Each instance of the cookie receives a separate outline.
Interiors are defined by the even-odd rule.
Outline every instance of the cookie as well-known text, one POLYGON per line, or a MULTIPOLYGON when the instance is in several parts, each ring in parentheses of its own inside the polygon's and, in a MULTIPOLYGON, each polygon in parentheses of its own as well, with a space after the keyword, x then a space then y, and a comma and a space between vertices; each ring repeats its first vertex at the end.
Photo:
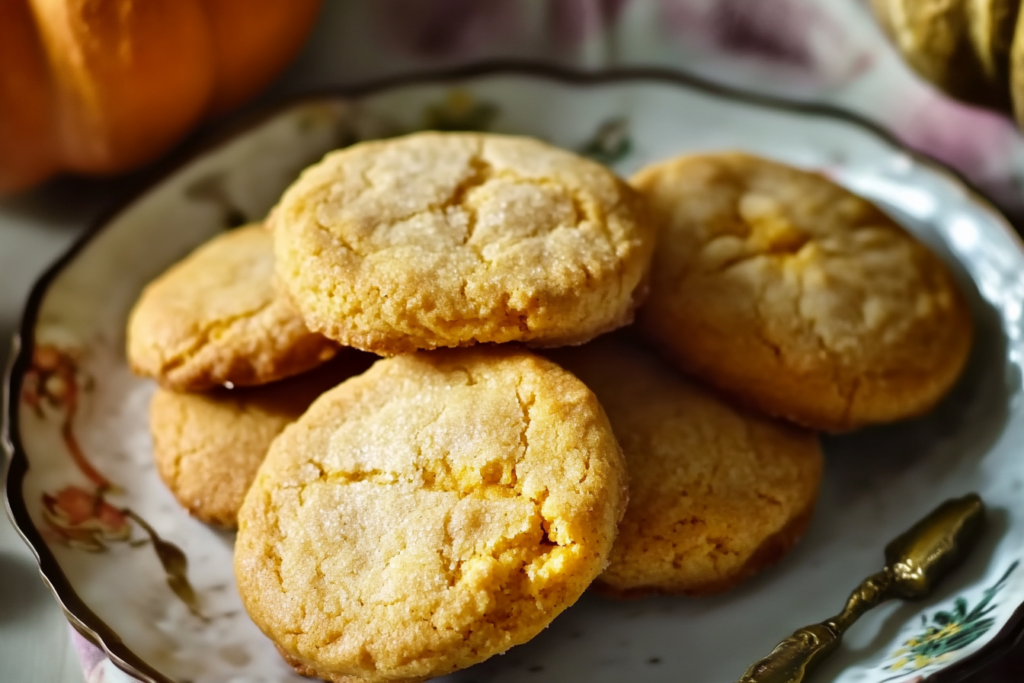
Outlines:
POLYGON ((598 400, 578 379, 549 361, 508 346, 409 354, 377 362, 370 370, 325 394, 275 440, 241 508, 234 567, 243 603, 252 619, 301 672, 334 681, 414 680, 442 675, 487 659, 535 636, 584 591, 605 566, 626 502, 626 474, 621 452, 598 400))
POLYGON ((164 387, 178 391, 204 391, 220 385, 249 386, 263 384, 303 372, 331 358, 337 352, 337 344, 309 330, 288 298, 277 290, 273 281, 273 252, 271 235, 259 225, 251 225, 214 237, 146 287, 130 315, 127 332, 127 352, 130 365, 137 374, 155 379, 164 387))
POLYGON ((179 393, 160 388, 153 396, 150 406, 150 428, 157 471, 179 502, 195 517, 205 522, 227 528, 236 528, 237 512, 274 438, 290 423, 299 417, 320 394, 368 368, 376 357, 353 350, 345 350, 334 360, 299 376, 259 387, 215 390, 207 393, 179 393))
POLYGON ((971 344, 973 322, 964 299, 943 263, 878 208, 819 175, 740 153, 681 157, 643 169, 633 179, 663 223, 661 241, 652 266, 650 297, 637 319, 642 330, 677 366, 711 383, 740 402, 815 429, 839 431, 916 416, 929 410, 950 388, 962 370, 971 344))
POLYGON ((632 321, 653 247, 654 230, 639 196, 604 166, 532 139, 473 133, 421 133, 400 138, 362 143, 331 154, 304 172, 284 195, 273 215, 278 275, 311 328, 346 345, 385 355, 424 349, 465 346, 480 342, 525 342, 533 346, 555 346, 582 342, 632 321))
POLYGON ((550 357, 581 379, 593 390, 604 407, 624 453, 629 474, 629 504, 611 554, 610 564, 594 586, 602 592, 620 597, 657 593, 704 595, 728 590, 778 560, 795 545, 806 529, 818 495, 823 463, 817 435, 789 424, 736 409, 717 396, 674 371, 652 351, 614 335, 580 347, 550 352, 550 357))

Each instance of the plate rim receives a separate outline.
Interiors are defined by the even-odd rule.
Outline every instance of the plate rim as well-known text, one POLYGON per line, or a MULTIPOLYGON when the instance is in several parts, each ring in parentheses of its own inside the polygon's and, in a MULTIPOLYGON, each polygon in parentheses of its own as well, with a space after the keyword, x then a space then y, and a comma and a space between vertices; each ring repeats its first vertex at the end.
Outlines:
MULTIPOLYGON (((350 85, 310 89, 235 117, 196 138, 190 138, 156 167, 153 175, 118 198, 96 216, 79 236, 33 282, 14 336, 0 394, 4 408, 0 420, 0 445, 6 453, 3 469, 5 510, 17 533, 33 553, 43 581, 75 630, 102 650, 116 667, 145 683, 176 683, 137 656, 111 627, 98 617, 75 591, 30 516, 21 488, 30 466, 19 432, 20 400, 24 377, 30 366, 39 309, 49 287, 86 246, 117 218, 124 210, 203 154, 234 140, 287 110, 308 102, 350 99, 408 86, 504 75, 530 77, 565 85, 592 86, 640 82, 677 86, 722 99, 789 113, 827 119, 850 125, 870 134, 962 187, 974 203, 992 216, 1023 254, 1024 241, 998 207, 958 171, 929 155, 911 148, 882 126, 858 114, 821 102, 795 100, 722 84, 682 69, 643 66, 585 70, 532 60, 484 60, 454 67, 409 72, 350 85)), ((1024 635, 1024 603, 1018 605, 1002 628, 982 648, 956 662, 925 677, 921 683, 956 683, 1007 653, 1024 635)))

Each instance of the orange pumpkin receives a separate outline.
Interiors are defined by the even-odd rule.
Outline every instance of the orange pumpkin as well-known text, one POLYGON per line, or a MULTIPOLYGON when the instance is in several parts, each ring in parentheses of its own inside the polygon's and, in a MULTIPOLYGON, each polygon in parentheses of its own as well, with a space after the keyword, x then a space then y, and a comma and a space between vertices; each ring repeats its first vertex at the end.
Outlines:
POLYGON ((252 96, 282 69, 299 49, 316 15, 321 0, 0 0, 0 192, 26 188, 62 170, 88 174, 109 174, 136 167, 162 154, 202 118, 223 113, 252 96))

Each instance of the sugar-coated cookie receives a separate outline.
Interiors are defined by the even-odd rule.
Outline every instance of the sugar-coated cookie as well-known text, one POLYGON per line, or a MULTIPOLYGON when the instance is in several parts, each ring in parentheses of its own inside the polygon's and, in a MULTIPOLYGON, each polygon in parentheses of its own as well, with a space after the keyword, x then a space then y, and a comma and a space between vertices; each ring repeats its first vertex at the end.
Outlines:
POLYGON ((181 393, 159 388, 150 403, 150 428, 158 473, 181 504, 195 517, 205 522, 227 528, 236 527, 238 510, 274 438, 290 423, 299 417, 319 395, 348 378, 365 370, 377 357, 345 348, 334 360, 299 376, 258 387, 214 390, 206 393, 181 393))
POLYGON ((704 379, 744 403, 815 429, 838 431, 915 416, 928 411, 955 382, 965 363, 972 339, 972 316, 944 263, 876 207, 821 176, 748 155, 727 153, 677 158, 645 168, 633 179, 662 223, 662 234, 652 266, 650 297, 637 319, 642 330, 677 366, 704 379))
POLYGON ((203 245, 146 287, 130 315, 127 334, 127 350, 130 367, 138 374, 156 379, 162 386, 178 391, 201 391, 222 385, 259 385, 302 372, 323 363, 336 353, 337 344, 309 330, 286 295, 278 291, 273 282, 273 252, 271 235, 259 225, 250 225, 219 235, 203 245))
POLYGON ((780 559, 803 535, 817 499, 823 464, 817 436, 794 426, 734 408, 667 365, 651 350, 618 336, 602 338, 581 347, 551 351, 548 355, 582 380, 596 393, 607 413, 625 456, 630 480, 629 504, 611 554, 610 565, 594 585, 603 592, 617 596, 663 593, 701 595, 725 591, 780 559))
POLYGON ((513 347, 482 347, 404 355, 377 362, 370 370, 326 393, 275 440, 240 511, 234 564, 240 595, 250 616, 301 672, 334 681, 415 680, 442 675, 484 660, 533 637, 579 597, 605 566, 626 502, 626 474, 622 454, 597 399, 579 380, 553 363, 513 347))
POLYGON ((311 328, 352 347, 387 355, 421 349, 464 346, 475 343, 520 341, 536 347, 578 343, 631 322, 653 247, 654 230, 641 198, 607 168, 574 154, 528 138, 472 133, 428 133, 360 144, 332 153, 306 171, 286 192, 273 213, 277 273, 311 328))

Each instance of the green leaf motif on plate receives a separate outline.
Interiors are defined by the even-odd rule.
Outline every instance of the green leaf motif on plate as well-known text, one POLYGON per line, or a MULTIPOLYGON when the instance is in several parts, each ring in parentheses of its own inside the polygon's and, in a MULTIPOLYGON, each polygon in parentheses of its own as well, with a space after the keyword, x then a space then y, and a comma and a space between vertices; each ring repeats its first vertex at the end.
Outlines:
POLYGON ((623 160, 632 150, 632 140, 629 133, 628 122, 625 118, 615 118, 605 121, 588 141, 581 146, 579 153, 605 165, 611 165, 623 160))
MULTIPOLYGON (((886 670, 897 672, 901 675, 918 671, 926 667, 949 659, 951 654, 962 649, 981 638, 991 629, 995 622, 991 614, 997 607, 993 600, 1006 584, 1009 577, 1019 564, 1019 560, 1013 562, 1000 579, 984 591, 980 600, 972 609, 966 599, 961 596, 956 598, 951 609, 937 611, 932 616, 930 622, 926 616, 922 616, 921 633, 907 640, 887 659, 886 670)), ((900 676, 896 676, 885 680, 892 680, 900 676)))
POLYGON ((474 95, 467 90, 459 88, 449 91, 443 103, 428 105, 423 114, 423 129, 451 132, 456 131, 488 131, 501 112, 499 107, 493 103, 477 100, 474 95))

